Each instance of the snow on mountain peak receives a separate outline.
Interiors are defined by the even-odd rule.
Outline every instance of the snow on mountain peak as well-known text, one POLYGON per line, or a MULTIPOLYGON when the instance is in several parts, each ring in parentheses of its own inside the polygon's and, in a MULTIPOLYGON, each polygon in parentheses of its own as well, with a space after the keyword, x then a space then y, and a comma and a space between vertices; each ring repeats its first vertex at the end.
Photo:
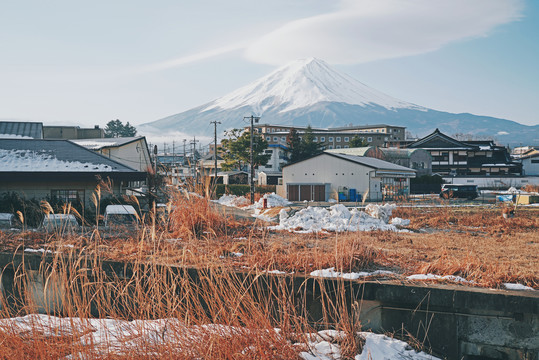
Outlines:
POLYGON ((323 61, 315 58, 308 58, 292 62, 278 69, 266 76, 252 83, 214 101, 207 106, 204 111, 214 109, 234 109, 249 106, 258 114, 262 114, 266 109, 278 107, 283 112, 308 107, 320 102, 337 102, 363 106, 378 105, 388 109, 409 108, 423 110, 422 107, 393 98, 374 89, 349 76, 336 71, 323 61))

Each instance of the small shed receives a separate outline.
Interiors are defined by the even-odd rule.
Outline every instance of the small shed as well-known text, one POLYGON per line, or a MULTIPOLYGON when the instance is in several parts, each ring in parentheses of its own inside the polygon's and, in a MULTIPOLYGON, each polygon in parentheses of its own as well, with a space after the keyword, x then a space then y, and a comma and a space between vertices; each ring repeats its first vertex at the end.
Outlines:
POLYGON ((392 200, 404 197, 408 197, 410 184, 409 179, 416 176, 415 170, 378 159, 369 157, 334 153, 324 153, 293 164, 288 165, 283 168, 283 185, 285 189, 287 199, 291 201, 327 201, 331 199, 342 201, 357 201, 364 198, 368 201, 392 200))

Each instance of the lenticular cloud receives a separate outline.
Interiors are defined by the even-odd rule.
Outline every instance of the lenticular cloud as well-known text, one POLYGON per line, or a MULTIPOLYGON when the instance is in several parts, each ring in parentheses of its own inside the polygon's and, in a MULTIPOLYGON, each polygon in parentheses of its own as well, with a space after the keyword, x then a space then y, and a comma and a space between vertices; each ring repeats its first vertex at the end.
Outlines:
POLYGON ((323 58, 330 63, 359 63, 419 54, 435 50, 449 43, 469 38, 486 36, 494 27, 520 19, 523 8, 523 0, 367 0, 342 2, 340 9, 334 12, 293 21, 267 34, 250 45, 245 52, 246 58, 255 62, 278 65, 300 58, 311 57, 323 58))

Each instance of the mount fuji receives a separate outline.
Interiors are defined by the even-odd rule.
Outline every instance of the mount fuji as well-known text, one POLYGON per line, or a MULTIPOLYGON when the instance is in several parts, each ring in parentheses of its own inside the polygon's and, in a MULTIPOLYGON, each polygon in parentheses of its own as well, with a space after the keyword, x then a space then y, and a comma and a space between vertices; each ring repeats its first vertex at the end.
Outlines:
POLYGON ((245 127, 244 117, 253 115, 261 117, 260 123, 296 126, 311 126, 317 128, 342 127, 351 125, 365 125, 382 124, 403 126, 414 135, 423 136, 437 128, 449 135, 457 133, 471 134, 476 137, 494 137, 500 144, 511 145, 526 144, 530 145, 539 144, 539 125, 527 126, 513 121, 485 116, 478 116, 467 113, 456 114, 434 110, 396 99, 376 90, 345 74, 340 73, 321 60, 312 58, 293 62, 250 84, 213 101, 178 114, 139 126, 139 131, 156 134, 176 131, 192 135, 209 135, 203 133, 208 127, 209 121, 220 121, 225 129, 245 127))

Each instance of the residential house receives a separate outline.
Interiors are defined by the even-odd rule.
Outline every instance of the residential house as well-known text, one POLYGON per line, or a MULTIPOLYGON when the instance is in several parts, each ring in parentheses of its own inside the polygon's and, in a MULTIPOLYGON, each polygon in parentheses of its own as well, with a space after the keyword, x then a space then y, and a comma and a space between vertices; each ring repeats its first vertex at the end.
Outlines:
POLYGON ((463 142, 452 138, 442 133, 437 128, 434 132, 408 145, 407 149, 423 149, 429 152, 432 157, 432 172, 444 176, 518 176, 522 175, 522 165, 512 160, 507 149, 502 146, 495 145, 493 141, 488 140, 482 141, 469 141, 463 142))
POLYGON ((524 175, 529 176, 539 176, 539 150, 534 149, 530 151, 527 151, 524 155, 520 156, 518 161, 522 164, 523 170, 524 175))
POLYGON ((68 202, 80 202, 84 207, 91 206, 91 196, 100 180, 111 181, 111 191, 117 196, 125 194, 127 188, 134 182, 145 181, 146 173, 127 166, 107 157, 66 140, 20 139, 0 139, 0 193, 13 192, 18 193, 27 198, 40 200, 50 198, 55 198, 68 202))
POLYGON ((416 176, 415 170, 378 159, 369 157, 326 152, 315 156, 283 167, 283 185, 278 187, 278 192, 289 200, 294 201, 328 201, 329 199, 354 201, 359 199, 358 195, 364 196, 367 201, 377 201, 394 199, 400 197, 407 197, 409 193, 409 179, 416 176))
POLYGON ((109 158, 134 169, 145 172, 150 168, 152 168, 152 163, 146 139, 143 135, 138 137, 101 138, 80 139, 70 140, 70 141, 109 158))

